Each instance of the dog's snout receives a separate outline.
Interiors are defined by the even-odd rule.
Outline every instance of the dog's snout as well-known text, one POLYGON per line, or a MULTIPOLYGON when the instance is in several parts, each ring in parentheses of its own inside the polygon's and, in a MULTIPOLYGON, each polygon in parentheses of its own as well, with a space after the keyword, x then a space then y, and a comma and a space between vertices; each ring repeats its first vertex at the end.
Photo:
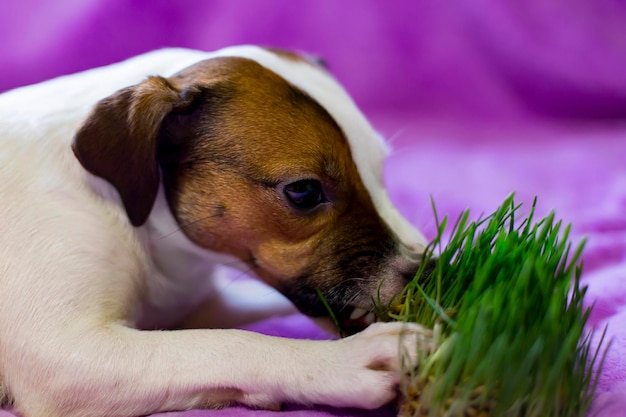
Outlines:
POLYGON ((437 264, 437 258, 431 258, 426 261, 426 264, 419 268, 417 272, 413 276, 418 280, 419 285, 424 285, 428 281, 435 269, 437 264), (419 273, 418 277, 415 276, 419 273))
POLYGON ((436 266, 436 258, 432 258, 427 260, 425 266, 418 263, 413 265, 409 268, 402 272, 401 275, 405 281, 410 282, 417 278, 419 284, 422 285, 426 283, 429 278, 432 274, 436 266))
POLYGON ((417 271, 414 271, 410 272, 406 272, 402 274, 402 277, 406 284, 412 281, 416 276, 417 271))

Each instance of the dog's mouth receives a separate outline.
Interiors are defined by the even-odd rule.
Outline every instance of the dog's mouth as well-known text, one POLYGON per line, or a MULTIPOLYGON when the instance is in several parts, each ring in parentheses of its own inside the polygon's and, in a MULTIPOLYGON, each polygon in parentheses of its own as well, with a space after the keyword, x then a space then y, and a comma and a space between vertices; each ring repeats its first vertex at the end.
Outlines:
POLYGON ((301 281, 298 286, 283 287, 280 291, 291 300, 294 305, 298 308, 300 312, 315 319, 322 319, 325 323, 324 328, 328 325, 334 326, 341 335, 351 335, 359 332, 363 330, 373 323, 378 320, 373 306, 366 307, 362 305, 345 303, 342 300, 355 298, 353 293, 348 294, 349 288, 343 288, 343 291, 336 287, 332 296, 302 282, 301 281))
POLYGON ((370 325, 378 320, 376 313, 374 311, 365 309, 358 307, 344 307, 336 316, 340 333, 347 336, 358 333, 366 328, 370 325))

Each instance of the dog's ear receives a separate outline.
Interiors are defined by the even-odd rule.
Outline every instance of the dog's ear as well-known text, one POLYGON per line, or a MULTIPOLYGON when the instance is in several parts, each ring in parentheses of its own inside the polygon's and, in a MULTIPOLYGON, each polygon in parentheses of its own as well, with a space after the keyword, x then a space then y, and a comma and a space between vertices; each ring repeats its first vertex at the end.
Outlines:
POLYGON ((176 112, 189 113, 197 106, 201 95, 201 87, 193 86, 181 90, 172 85, 167 79, 160 77, 151 77, 140 84, 123 89, 111 96, 100 101, 75 136, 72 146, 73 152, 84 168, 91 173, 108 181, 116 188, 120 195, 131 223, 136 227, 145 223, 154 204, 159 186, 159 175, 158 152, 160 133, 163 121, 168 115, 176 112))

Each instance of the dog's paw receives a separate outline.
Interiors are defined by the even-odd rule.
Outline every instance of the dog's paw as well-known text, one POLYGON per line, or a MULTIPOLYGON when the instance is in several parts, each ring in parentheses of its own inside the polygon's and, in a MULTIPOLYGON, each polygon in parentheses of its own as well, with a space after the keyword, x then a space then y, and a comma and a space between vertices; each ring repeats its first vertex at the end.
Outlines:
POLYGON ((351 350, 361 352, 363 359, 370 362, 366 366, 370 369, 377 369, 393 371, 399 371, 415 364, 417 360, 418 352, 434 349, 433 336, 433 331, 415 323, 396 323, 374 323, 363 331, 340 341, 351 344, 351 350))
POLYGON ((367 409, 375 409, 392 401, 396 396, 402 370, 416 363, 418 351, 432 348, 432 332, 417 324, 401 323, 375 323, 362 332, 344 339, 329 343, 330 350, 318 351, 312 358, 318 365, 301 377, 306 380, 304 387, 313 398, 309 398, 310 402, 319 403, 340 407, 355 407, 367 409))

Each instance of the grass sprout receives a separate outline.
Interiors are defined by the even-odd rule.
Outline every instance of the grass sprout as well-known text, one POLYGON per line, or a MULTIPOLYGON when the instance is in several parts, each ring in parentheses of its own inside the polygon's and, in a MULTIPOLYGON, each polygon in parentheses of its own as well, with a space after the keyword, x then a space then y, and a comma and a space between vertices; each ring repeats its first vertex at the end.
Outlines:
POLYGON ((494 213, 477 221, 470 221, 470 211, 464 211, 453 225, 448 243, 444 245, 442 241, 448 222, 448 217, 439 220, 433 203, 438 234, 425 250, 422 266, 395 305, 377 309, 380 319, 416 322, 433 329, 438 350, 418 353, 418 366, 407 370, 402 383, 403 400, 400 409, 400 416, 427 417, 502 416, 509 417, 581 417, 589 407, 595 388, 594 384, 604 356, 599 347, 592 349, 590 336, 584 328, 590 311, 582 305, 586 289, 580 286, 584 241, 574 247, 570 241, 570 226, 558 221, 553 212, 538 221, 534 220, 536 199, 525 218, 520 215, 520 206, 511 194, 494 213))

